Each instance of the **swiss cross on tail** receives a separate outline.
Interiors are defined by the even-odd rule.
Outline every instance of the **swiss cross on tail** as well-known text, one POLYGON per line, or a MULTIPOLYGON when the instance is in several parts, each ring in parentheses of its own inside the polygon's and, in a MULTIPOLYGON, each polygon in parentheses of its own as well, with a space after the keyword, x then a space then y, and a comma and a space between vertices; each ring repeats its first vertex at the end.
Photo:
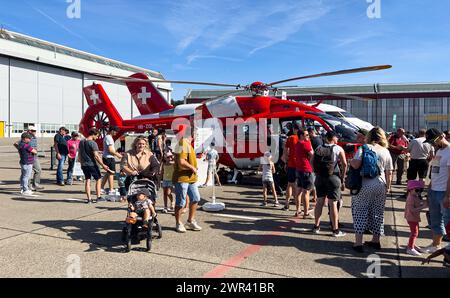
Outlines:
MULTIPOLYGON (((134 82, 125 82, 139 111, 141 115, 157 113, 174 108, 170 105, 169 105, 158 89, 154 86, 152 82, 146 81, 138 81, 134 82)), ((141 73, 137 73, 130 76, 131 78, 135 78, 145 80, 149 79, 146 74, 141 73)))
POLYGON ((103 102, 101 99, 99 94, 96 88, 95 89, 95 85, 93 85, 84 88, 84 92, 89 105, 89 106, 93 106, 99 104, 103 102))

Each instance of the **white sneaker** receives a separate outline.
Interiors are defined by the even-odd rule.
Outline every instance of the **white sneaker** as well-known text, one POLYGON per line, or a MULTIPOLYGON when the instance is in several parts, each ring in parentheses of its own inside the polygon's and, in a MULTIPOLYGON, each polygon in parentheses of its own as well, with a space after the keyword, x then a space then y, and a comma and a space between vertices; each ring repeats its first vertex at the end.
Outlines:
POLYGON ((410 255, 417 256, 421 256, 422 254, 414 248, 412 249, 408 247, 406 250, 406 253, 410 255))
POLYGON ((33 195, 33 192, 30 190, 26 190, 28 191, 24 191, 23 190, 22 195, 30 196, 33 195))
POLYGON ((340 230, 336 231, 338 232, 333 232, 333 235, 332 236, 337 238, 346 236, 346 233, 345 233, 340 230))
POLYGON ((180 233, 185 233, 186 231, 186 229, 183 224, 176 224, 176 231, 180 233))
POLYGON ((431 245, 420 249, 420 252, 424 253, 431 254, 435 252, 440 249, 442 248, 438 246, 438 247, 431 245))
POLYGON ((197 223, 196 221, 191 221, 193 222, 187 222, 186 224, 186 228, 190 230, 199 231, 203 230, 202 229, 197 223))

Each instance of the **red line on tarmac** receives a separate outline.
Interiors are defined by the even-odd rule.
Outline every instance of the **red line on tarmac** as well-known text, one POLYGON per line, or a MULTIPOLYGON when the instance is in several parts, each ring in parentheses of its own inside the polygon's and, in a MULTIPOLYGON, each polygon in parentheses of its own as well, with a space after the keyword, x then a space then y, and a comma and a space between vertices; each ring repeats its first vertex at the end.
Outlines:
POLYGON ((239 266, 247 258, 256 253, 260 250, 262 246, 268 243, 273 237, 278 236, 285 234, 290 227, 300 222, 300 221, 297 217, 296 219, 290 220, 288 224, 277 228, 278 231, 274 231, 266 235, 262 235, 260 240, 256 243, 248 246, 240 252, 229 259, 225 261, 220 265, 217 266, 210 271, 203 275, 204 278, 220 278, 224 277, 227 272, 239 266))

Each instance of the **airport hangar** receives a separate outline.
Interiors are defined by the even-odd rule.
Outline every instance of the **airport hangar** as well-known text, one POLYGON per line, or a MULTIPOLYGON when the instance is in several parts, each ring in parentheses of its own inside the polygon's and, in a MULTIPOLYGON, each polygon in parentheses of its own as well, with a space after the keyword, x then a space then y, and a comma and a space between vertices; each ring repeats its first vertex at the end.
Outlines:
MULTIPOLYGON (((391 131, 401 127, 412 132, 416 132, 421 128, 437 128, 443 130, 450 129, 450 83, 415 83, 413 84, 383 84, 336 86, 321 86, 309 87, 312 90, 337 94, 341 97, 325 95, 309 92, 307 87, 293 87, 284 89, 287 100, 294 100, 304 102, 317 102, 321 100, 325 103, 337 106, 347 111, 361 119, 382 127, 387 131, 391 131), (365 101, 351 100, 346 100, 344 95, 352 95, 374 100, 365 101)), ((196 89, 189 90, 184 99, 184 103, 199 103, 233 90, 217 90, 196 89)), ((233 93, 233 96, 250 96, 248 91, 233 93)), ((281 98, 283 93, 279 90, 275 95, 272 91, 270 95, 281 98)))
MULTIPOLYGON (((2 29, 0 33, 0 137, 17 137, 31 125, 36 126, 39 137, 53 137, 60 126, 65 126, 71 131, 78 131, 78 124, 84 112, 87 108, 87 103, 82 92, 83 87, 92 84, 94 78, 87 73, 101 73, 128 76, 134 73, 142 72, 155 79, 164 79, 161 73, 117 61, 10 31, 2 29)), ((129 119, 140 115, 125 84, 118 82, 106 82, 95 78, 95 82, 101 83, 117 109, 124 119, 129 119)), ((172 89, 171 84, 163 83, 156 83, 157 87, 165 98, 170 102, 172 89)))

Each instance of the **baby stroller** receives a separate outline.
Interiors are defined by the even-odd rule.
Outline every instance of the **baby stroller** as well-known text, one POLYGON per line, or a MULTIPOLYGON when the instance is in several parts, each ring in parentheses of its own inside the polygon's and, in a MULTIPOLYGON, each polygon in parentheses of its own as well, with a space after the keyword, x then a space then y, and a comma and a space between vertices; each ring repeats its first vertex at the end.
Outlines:
MULTIPOLYGON (((148 228, 143 226, 143 217, 139 215, 135 219, 130 217, 131 210, 128 206, 127 213, 127 217, 122 232, 122 239, 126 246, 126 250, 128 253, 131 249, 132 240, 138 243, 145 239, 146 241, 146 251, 150 251, 152 239, 156 231, 156 236, 158 239, 162 238, 162 228, 156 216, 155 217, 151 216, 149 219, 148 228)), ((156 201, 157 195, 156 185, 153 181, 145 179, 139 179, 130 184, 127 196, 128 203, 135 203, 137 194, 144 189, 148 190, 149 198, 153 203, 156 201)))

